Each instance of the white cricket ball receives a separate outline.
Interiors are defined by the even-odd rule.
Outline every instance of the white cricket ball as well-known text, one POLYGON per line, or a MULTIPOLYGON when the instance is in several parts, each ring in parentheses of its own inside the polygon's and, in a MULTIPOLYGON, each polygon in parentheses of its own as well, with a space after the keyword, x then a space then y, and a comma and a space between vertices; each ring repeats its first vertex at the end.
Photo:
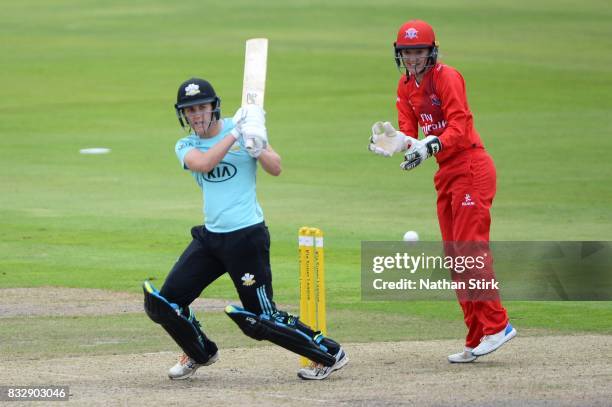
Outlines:
POLYGON ((419 241, 419 237, 417 232, 415 231, 408 231, 404 234, 403 239, 404 241, 409 242, 414 242, 419 241))

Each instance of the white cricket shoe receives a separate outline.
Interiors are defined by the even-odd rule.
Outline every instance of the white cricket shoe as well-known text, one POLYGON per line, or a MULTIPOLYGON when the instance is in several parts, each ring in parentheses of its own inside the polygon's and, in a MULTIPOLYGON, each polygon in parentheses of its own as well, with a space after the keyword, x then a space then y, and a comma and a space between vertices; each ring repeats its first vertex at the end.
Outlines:
POLYGON ((308 380, 321 380, 325 379, 333 372, 342 368, 349 362, 349 358, 341 347, 340 348, 336 355, 335 354, 336 361, 334 365, 328 367, 318 363, 311 363, 310 365, 299 370, 297 374, 301 379, 308 380))
POLYGON ((478 358, 472 354, 472 352, 473 348, 467 347, 465 347, 463 352, 458 353, 449 355, 447 360, 451 363, 469 363, 474 361, 478 358))
POLYGON ((490 353, 496 350, 509 340, 516 336, 517 331, 512 326, 509 322, 506 327, 499 332, 495 334, 491 335, 486 335, 482 338, 481 342, 477 347, 473 349, 472 354, 475 356, 482 356, 490 353))
POLYGON ((173 380, 179 380, 186 379, 193 375, 197 370, 199 368, 203 366, 207 366, 211 365, 217 361, 219 357, 219 352, 217 351, 206 363, 202 364, 197 364, 195 361, 185 354, 181 355, 177 364, 170 368, 168 374, 169 378, 173 380))

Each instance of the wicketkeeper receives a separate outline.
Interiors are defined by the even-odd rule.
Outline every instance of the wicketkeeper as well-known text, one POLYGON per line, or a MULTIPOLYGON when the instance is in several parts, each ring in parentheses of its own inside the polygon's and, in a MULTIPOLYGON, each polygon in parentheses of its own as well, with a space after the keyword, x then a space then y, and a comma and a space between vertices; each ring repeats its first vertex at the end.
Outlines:
POLYGON ((309 328, 296 317, 277 309, 273 300, 272 277, 269 257, 270 237, 256 194, 256 180, 257 162, 269 175, 278 176, 281 172, 281 159, 268 142, 264 110, 253 104, 238 110, 234 117, 221 119, 221 102, 210 83, 202 79, 191 78, 180 85, 175 108, 180 125, 190 133, 176 143, 175 151, 182 168, 189 171, 203 192, 205 224, 191 228, 192 240, 169 273, 160 291, 156 290, 149 281, 144 282, 145 310, 149 317, 164 328, 184 351, 177 364, 170 369, 168 374, 171 379, 185 379, 194 374, 199 367, 210 365, 218 360, 219 354, 216 344, 206 336, 190 305, 208 285, 227 272, 231 277, 244 308, 230 305, 224 310, 246 335, 258 340, 267 340, 314 361, 313 365, 300 370, 297 375, 303 379, 324 379, 347 363, 348 358, 339 343, 309 328))
MULTIPOLYGON (((396 153, 404 153, 404 160, 401 164, 402 170, 412 170, 434 155, 439 167, 434 179, 437 196, 437 212, 442 238, 448 248, 460 242, 464 244, 489 242, 490 210, 496 190, 496 171, 493 161, 485 149, 478 133, 474 127, 472 114, 468 105, 464 79, 456 69, 438 62, 438 44, 432 27, 424 21, 412 20, 400 26, 394 46, 396 63, 402 74, 398 84, 396 105, 398 112, 399 132, 389 123, 378 122, 373 125, 369 148, 372 152, 385 156, 391 156, 396 153), (419 126, 424 134, 424 139, 418 140, 419 126)), ((509 322, 506 311, 496 293, 489 290, 487 300, 479 300, 457 293, 468 330, 464 351, 449 356, 448 360, 453 363, 473 362, 478 357, 494 351, 516 335, 516 331, 509 322)))

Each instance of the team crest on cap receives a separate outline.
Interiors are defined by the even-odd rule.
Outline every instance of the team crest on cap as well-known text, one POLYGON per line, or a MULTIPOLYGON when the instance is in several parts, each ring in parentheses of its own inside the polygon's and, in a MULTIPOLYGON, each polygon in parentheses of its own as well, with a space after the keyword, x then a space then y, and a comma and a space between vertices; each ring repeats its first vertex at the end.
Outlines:
POLYGON ((413 39, 417 38, 418 34, 418 31, 414 28, 412 27, 405 31, 405 38, 409 39, 413 39))
POLYGON ((192 96, 196 95, 200 93, 200 90, 199 85, 195 84, 192 83, 185 87, 185 92, 186 96, 192 96))

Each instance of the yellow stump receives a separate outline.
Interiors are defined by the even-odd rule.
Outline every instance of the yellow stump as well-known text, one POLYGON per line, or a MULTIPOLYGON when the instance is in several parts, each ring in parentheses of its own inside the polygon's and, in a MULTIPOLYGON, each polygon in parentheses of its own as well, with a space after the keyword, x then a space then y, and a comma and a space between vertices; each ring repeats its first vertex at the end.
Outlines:
POLYGON ((325 335, 327 334, 326 321, 326 301, 325 278, 325 269, 324 246, 323 234, 321 230, 315 228, 314 232, 315 238, 315 252, 316 274, 316 278, 317 290, 316 294, 317 310, 317 320, 316 329, 321 331, 325 335))
MULTIPOLYGON (((317 228, 303 227, 299 229, 298 243, 299 247, 300 276, 299 280, 300 284, 300 320, 314 330, 323 332, 324 336, 327 332, 326 325, 326 314, 324 257, 323 234, 321 230, 317 228)), ((307 358, 301 356, 301 365, 306 366, 309 362, 307 358)))

